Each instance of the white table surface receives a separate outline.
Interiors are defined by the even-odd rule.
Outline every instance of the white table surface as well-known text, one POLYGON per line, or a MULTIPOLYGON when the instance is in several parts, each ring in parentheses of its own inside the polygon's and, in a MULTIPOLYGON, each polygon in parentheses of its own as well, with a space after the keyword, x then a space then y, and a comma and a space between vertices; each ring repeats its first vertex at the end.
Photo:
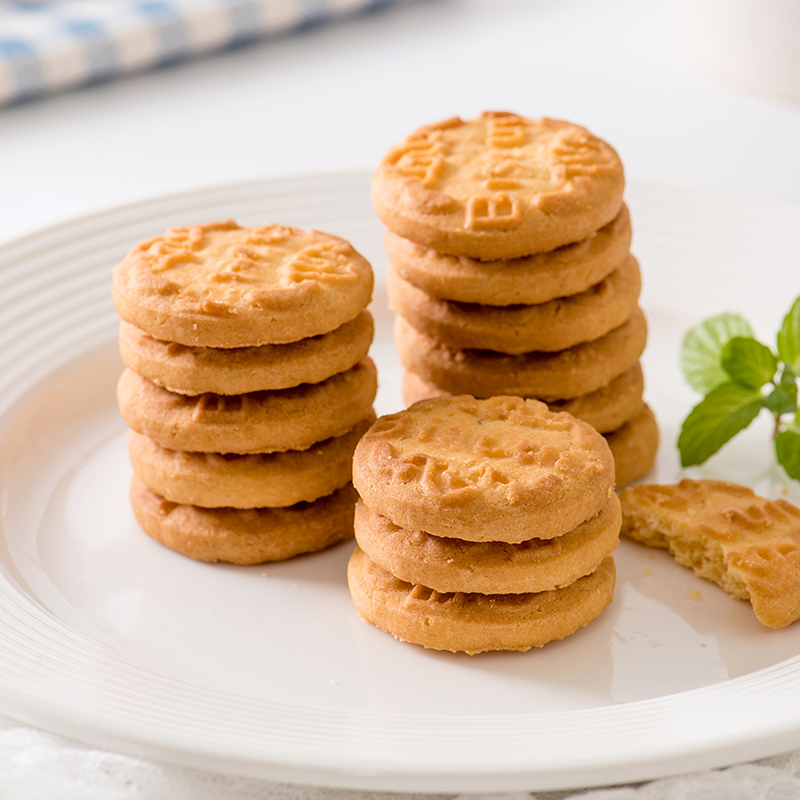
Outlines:
MULTIPOLYGON (((577 121, 612 143, 623 157, 629 178, 709 188, 800 203, 800 107, 778 99, 746 94, 700 70, 682 54, 679 44, 676 3, 671 0, 436 0, 412 2, 160 70, 0 110, 0 240, 80 214, 164 193, 253 178, 372 168, 386 149, 417 126, 456 114, 467 117, 486 109, 512 110, 530 116, 544 115, 577 121)), ((0 727, 4 754, 17 753, 13 769, 0 763, 0 795, 6 797, 71 796, 66 789, 38 787, 31 747, 41 746, 40 735, 6 719, 0 727)), ((75 779, 73 763, 85 764, 85 749, 56 741, 59 757, 48 766, 68 784, 75 779)), ((109 786, 97 797, 163 796, 145 791, 155 766, 122 764, 145 789, 138 795, 109 786)), ((218 797, 261 797, 258 786, 232 789, 220 781, 218 797)), ((164 796, 183 797, 180 771, 164 796)))

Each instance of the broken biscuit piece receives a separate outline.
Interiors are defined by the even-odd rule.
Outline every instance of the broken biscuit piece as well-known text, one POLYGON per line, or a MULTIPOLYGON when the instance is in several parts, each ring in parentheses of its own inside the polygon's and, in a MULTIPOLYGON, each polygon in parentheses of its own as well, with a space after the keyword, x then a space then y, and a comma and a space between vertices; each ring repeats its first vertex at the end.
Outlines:
POLYGON ((733 596, 750 602, 759 621, 770 628, 783 628, 800 618, 800 509, 782 499, 773 501, 758 496, 749 488, 729 482, 685 479, 678 484, 666 485, 644 484, 627 488, 620 492, 623 514, 621 536, 652 547, 667 548, 678 563, 693 570, 697 575, 717 584, 733 596))

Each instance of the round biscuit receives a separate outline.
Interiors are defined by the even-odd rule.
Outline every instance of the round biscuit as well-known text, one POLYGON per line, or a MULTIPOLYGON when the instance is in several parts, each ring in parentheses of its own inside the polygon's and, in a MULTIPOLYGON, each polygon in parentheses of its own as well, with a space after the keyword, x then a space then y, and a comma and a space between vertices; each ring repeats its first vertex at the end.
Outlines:
POLYGON ((374 334, 374 322, 369 311, 363 311, 354 319, 327 333, 286 344, 239 348, 225 348, 194 347, 156 339, 129 323, 121 322, 119 344, 123 362, 134 371, 158 385, 178 393, 192 395, 208 393, 235 395, 258 391, 285 389, 308 383, 318 383, 353 366, 367 356, 374 334))
POLYGON ((593 287, 579 294, 530 305, 496 306, 481 304, 466 304, 434 298, 405 280, 393 269, 389 269, 387 286, 390 306, 416 329, 450 347, 462 349, 474 348, 516 355, 534 351, 550 352, 563 350, 582 343, 598 339, 626 322, 637 308, 641 287, 641 275, 637 260, 630 254, 622 265, 593 287))
POLYGON ((441 593, 425 587, 401 581, 373 562, 357 547, 348 563, 348 586, 357 611, 364 619, 399 639, 431 649, 474 654, 489 651, 525 651, 571 635, 597 618, 612 601, 615 582, 615 565, 612 557, 605 558, 594 572, 563 588, 539 593, 485 595, 476 593, 441 593))
POLYGON ((148 488, 134 475, 131 482, 130 499, 134 515, 142 529, 153 539, 171 549, 197 560, 248 565, 284 560, 301 554, 319 551, 353 536, 353 517, 356 494, 351 484, 311 503, 302 503, 285 508, 234 509, 230 508, 209 509, 169 502, 148 488))
POLYGON ((608 384, 638 362, 645 348, 647 337, 647 324, 643 312, 638 307, 628 321, 598 339, 556 352, 535 351, 518 355, 509 355, 486 350, 452 348, 437 340, 418 331, 401 316, 395 316, 395 339, 401 364, 427 381, 453 394, 469 393, 482 397, 506 394, 514 394, 548 401, 570 399, 591 393, 608 384))
POLYGON ((214 394, 187 396, 171 392, 156 385, 128 369, 124 370, 117 387, 117 397, 121 415, 130 428, 170 450, 211 453, 260 453, 302 450, 331 437, 342 435, 370 414, 377 390, 377 375, 374 363, 368 357, 353 368, 317 384, 306 384, 290 389, 230 396, 214 394))
POLYGON ((451 256, 400 237, 387 228, 385 234, 385 247, 390 263, 406 281, 436 298, 466 303, 480 303, 499 306, 543 303, 559 297, 570 296, 587 290, 620 266, 628 255, 632 237, 630 214, 625 204, 614 220, 586 239, 551 251, 504 261, 482 261, 464 256, 451 256))
POLYGON ((567 532, 598 513, 614 491, 614 462, 606 441, 591 426, 567 414, 550 412, 542 402, 514 397, 495 397, 479 401, 467 395, 423 400, 408 409, 379 418, 359 442, 354 455, 353 482, 365 504, 403 528, 470 541, 502 541, 515 543, 534 538, 551 538, 567 532))
POLYGON ((565 121, 527 118, 505 112, 485 112, 472 121, 455 117, 419 129, 388 151, 379 163, 372 179, 372 199, 379 218, 398 235, 446 254, 465 255, 482 260, 510 259, 550 250, 585 239, 616 218, 621 209, 625 181, 622 163, 612 147, 583 128, 565 121))
POLYGON ((169 229, 163 235, 136 245, 113 271, 112 294, 119 316, 155 338, 192 346, 227 348, 287 343, 332 331, 358 315, 370 302, 374 279, 371 266, 348 242, 329 234, 277 225, 244 228, 231 221, 169 229))
POLYGON ((356 506, 354 525, 357 543, 370 559, 398 578, 412 584, 419 584, 440 592, 477 592, 483 594, 509 594, 546 591, 565 586, 594 571, 602 560, 613 553, 618 545, 621 514, 619 499, 614 494, 598 514, 565 534, 549 539, 532 539, 516 544, 500 542, 469 542, 459 539, 437 537, 423 531, 410 531, 397 525, 359 501, 356 506))
POLYGON ((344 434, 318 443, 305 450, 243 455, 189 452, 166 449, 152 440, 131 430, 129 436, 129 454, 134 471, 143 483, 168 501, 210 508, 226 507, 243 508, 290 506, 300 502, 310 502, 329 494, 350 482, 352 475, 352 456, 358 440, 375 420, 373 414, 344 434))

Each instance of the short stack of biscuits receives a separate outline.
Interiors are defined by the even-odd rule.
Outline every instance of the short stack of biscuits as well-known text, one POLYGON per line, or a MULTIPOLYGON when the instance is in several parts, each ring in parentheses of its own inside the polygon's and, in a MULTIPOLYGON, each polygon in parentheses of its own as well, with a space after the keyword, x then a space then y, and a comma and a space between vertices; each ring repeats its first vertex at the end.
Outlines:
POLYGON ((647 339, 646 319, 638 304, 641 287, 639 264, 630 251, 632 221, 623 200, 624 172, 618 155, 610 146, 580 126, 551 119, 532 120, 504 112, 488 112, 470 121, 455 118, 419 129, 389 151, 377 167, 372 183, 375 209, 387 227, 386 248, 391 264, 388 285, 390 303, 397 313, 395 338, 404 372, 404 397, 407 405, 426 397, 466 393, 481 397, 509 394, 538 399, 587 421, 606 437, 616 459, 618 487, 644 475, 654 463, 659 437, 655 417, 643 398, 643 377, 640 361, 647 339))
POLYGON ((113 298, 121 318, 120 350, 125 367, 117 389, 120 412, 130 428, 129 451, 134 472, 130 494, 134 514, 146 533, 166 546, 198 560, 251 564, 279 560, 321 549, 352 536, 356 494, 351 482, 353 452, 358 439, 376 418, 372 408, 377 388, 376 368, 367 354, 373 338, 373 319, 366 309, 374 286, 371 266, 348 242, 328 234, 277 225, 244 228, 231 221, 166 230, 165 234, 136 246, 114 270, 113 298))
POLYGON ((618 544, 621 519, 620 502, 614 491, 614 461, 606 441, 593 427, 565 412, 552 412, 540 401, 500 396, 482 400, 466 395, 424 399, 406 410, 379 418, 359 442, 354 457, 353 482, 360 495, 355 517, 356 547, 348 566, 348 584, 356 608, 364 619, 400 639, 434 649, 473 654, 493 650, 527 650, 570 635, 596 618, 611 602, 616 577, 612 553, 618 544))

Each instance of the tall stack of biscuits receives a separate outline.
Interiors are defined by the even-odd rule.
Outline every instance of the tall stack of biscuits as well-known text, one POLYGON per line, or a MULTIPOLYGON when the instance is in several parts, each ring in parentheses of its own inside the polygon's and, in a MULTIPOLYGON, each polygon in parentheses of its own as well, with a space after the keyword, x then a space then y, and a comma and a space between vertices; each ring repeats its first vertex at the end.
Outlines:
POLYGON ((538 399, 587 421, 605 436, 615 456, 618 487, 644 475, 654 463, 659 437, 655 418, 643 399, 642 353, 647 339, 646 320, 638 303, 641 284, 639 265, 630 251, 632 221, 623 200, 624 172, 618 155, 609 145, 575 124, 548 119, 531 120, 510 113, 488 112, 471 121, 455 118, 419 129, 385 154, 373 177, 373 199, 377 213, 387 226, 386 245, 391 265, 388 284, 390 301, 397 314, 395 337, 404 372, 404 394, 407 405, 425 397, 466 393, 481 397, 509 394, 538 399))
POLYGON ((356 507, 355 530, 358 544, 348 565, 348 584, 356 608, 363 618, 402 640, 433 649, 472 653, 494 650, 527 650, 570 635, 596 618, 611 602, 616 577, 612 553, 618 544, 621 521, 620 501, 614 491, 614 461, 606 441, 593 427, 565 412, 552 412, 541 402, 514 397, 494 397, 480 401, 466 394, 423 400, 406 410, 380 418, 357 444, 352 479, 361 497, 356 507))
POLYGON ((166 234, 136 246, 114 270, 113 298, 121 320, 120 351, 126 367, 118 383, 118 404, 130 431, 130 456, 134 471, 130 495, 134 514, 144 531, 162 544, 196 559, 246 564, 278 560, 321 549, 353 535, 355 491, 352 485, 352 455, 358 439, 375 419, 372 407, 377 389, 376 368, 367 354, 373 338, 373 321, 367 309, 373 286, 372 266, 347 242, 328 234, 275 225, 245 229, 232 221, 166 230, 166 234))

